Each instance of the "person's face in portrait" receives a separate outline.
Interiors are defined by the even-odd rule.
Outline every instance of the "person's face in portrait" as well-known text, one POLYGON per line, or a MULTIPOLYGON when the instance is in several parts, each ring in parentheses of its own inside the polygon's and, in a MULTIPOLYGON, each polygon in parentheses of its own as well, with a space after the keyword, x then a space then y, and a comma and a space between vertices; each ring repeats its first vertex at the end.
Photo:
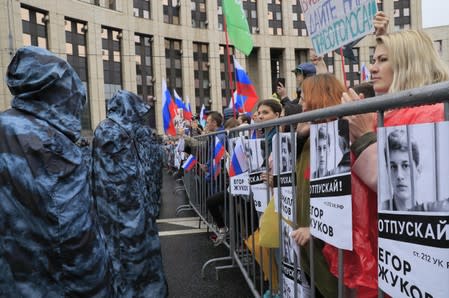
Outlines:
POLYGON ((388 93, 388 92, 393 80, 393 69, 389 59, 387 48, 383 44, 379 44, 376 48, 373 58, 373 63, 370 70, 371 72, 371 78, 373 83, 373 87, 377 95, 388 93))
MULTIPOLYGON (((393 188, 393 192, 394 198, 398 200, 405 201, 411 200, 412 191, 411 174, 411 168, 414 167, 414 162, 410 163, 409 158, 409 154, 407 151, 397 150, 392 150, 389 154, 390 163, 391 183, 393 188)), ((418 173, 416 170, 415 172, 417 175, 418 173)))
POLYGON ((327 154, 328 146, 327 139, 325 138, 319 138, 318 140, 317 149, 317 153, 319 162, 318 166, 318 170, 323 173, 326 171, 327 163, 327 154))

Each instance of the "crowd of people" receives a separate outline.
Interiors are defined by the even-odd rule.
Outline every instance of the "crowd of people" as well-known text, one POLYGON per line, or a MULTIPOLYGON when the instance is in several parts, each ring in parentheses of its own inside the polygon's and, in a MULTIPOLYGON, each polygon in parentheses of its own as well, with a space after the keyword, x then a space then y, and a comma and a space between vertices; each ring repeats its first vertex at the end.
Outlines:
MULTIPOLYGON (((91 147, 81 140, 79 114, 86 101, 85 89, 75 72, 68 63, 43 49, 28 46, 19 50, 8 67, 7 84, 14 97, 10 109, 0 114, 0 232, 0 292, 8 296, 41 297, 45 296, 126 297, 166 297, 168 292, 163 270, 156 220, 160 208, 161 166, 162 160, 171 174, 182 176, 182 163, 197 145, 195 138, 212 133, 226 146, 226 130, 255 123, 261 123, 297 113, 325 108, 370 97, 424 86, 449 80, 449 70, 433 47, 431 39, 421 31, 409 30, 387 34, 388 20, 381 11, 375 17, 376 47, 371 68, 372 82, 347 89, 333 74, 328 73, 322 59, 312 53, 310 63, 299 64, 293 71, 297 84, 294 100, 289 98, 284 79, 278 78, 273 98, 260 100, 254 113, 234 115, 232 110, 208 112, 205 127, 201 126, 201 119, 183 120, 177 126, 178 137, 159 140, 154 131, 144 123, 150 108, 136 95, 122 89, 107 103, 107 118, 96 127, 91 147)), ((350 144, 342 138, 339 145, 344 154, 337 171, 351 171, 353 223, 353 251, 345 251, 344 265, 351 269, 344 272, 344 284, 357 297, 377 297, 377 212, 378 156, 375 114, 347 116, 350 130, 350 144)), ((331 174, 325 166, 329 137, 325 130, 319 130, 316 139, 310 140, 310 123, 300 123, 279 128, 281 132, 296 130, 296 206, 297 222, 290 222, 292 239, 301 247, 300 260, 305 275, 310 281, 310 178, 319 178, 331 174), (314 141, 319 149, 316 172, 310 173, 311 152, 310 145, 314 141)), ((384 152, 389 158, 393 182, 401 180, 391 199, 383 203, 384 209, 409 210, 416 208, 445 208, 446 202, 430 206, 418 205, 410 200, 404 163, 419 168, 418 152, 404 144, 404 132, 399 130, 388 135, 389 151, 384 152), (412 150, 413 161, 405 152, 412 150)), ((338 253, 337 248, 317 239, 313 247, 317 297, 337 297, 338 253)), ((444 117, 443 104, 402 109, 385 112, 384 126, 392 126, 443 121, 444 117)), ((220 190, 211 185, 208 192, 207 207, 217 225, 217 235, 213 243, 219 246, 228 232, 221 208, 224 204, 226 185, 220 190)), ((275 126, 253 131, 256 137, 265 138, 268 161, 262 179, 273 188, 271 152, 275 126)), ((205 176, 207 181, 213 180, 213 143, 209 143, 204 156, 199 158, 197 173, 205 176)), ((267 296, 279 295, 275 292, 266 292, 267 296)), ((249 138, 250 131, 240 134, 249 138)))

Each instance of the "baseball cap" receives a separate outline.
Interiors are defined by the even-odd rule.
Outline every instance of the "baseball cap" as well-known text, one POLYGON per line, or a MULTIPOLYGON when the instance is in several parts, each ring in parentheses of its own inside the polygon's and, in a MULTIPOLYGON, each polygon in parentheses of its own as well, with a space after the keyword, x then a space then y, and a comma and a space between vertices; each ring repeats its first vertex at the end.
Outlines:
POLYGON ((310 63, 304 63, 300 64, 291 72, 303 74, 304 76, 308 76, 315 75, 316 73, 316 68, 314 64, 310 63))

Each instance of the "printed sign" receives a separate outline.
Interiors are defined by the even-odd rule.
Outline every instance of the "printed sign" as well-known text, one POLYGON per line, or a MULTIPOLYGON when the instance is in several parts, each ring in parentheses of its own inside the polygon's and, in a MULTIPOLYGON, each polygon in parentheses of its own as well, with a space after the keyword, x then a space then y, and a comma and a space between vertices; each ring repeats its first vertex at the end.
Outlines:
POLYGON ((310 170, 311 174, 310 187, 310 206, 311 234, 320 239, 338 248, 352 250, 352 207, 351 184, 351 168, 349 138, 349 129, 348 122, 342 119, 322 124, 311 125, 310 140, 310 170))
POLYGON ((378 128, 378 228, 379 232, 378 271, 379 287, 393 297, 449 297, 449 183, 449 159, 447 153, 449 149, 449 122, 378 128))
MULTIPOLYGON (((247 170, 248 166, 248 161, 245 154, 244 158, 238 158, 237 153, 235 149, 236 146, 240 146, 243 142, 244 138, 242 137, 237 137, 235 138, 230 138, 228 142, 229 144, 228 148, 230 158, 229 159, 229 168, 234 167, 234 163, 236 163, 239 170, 237 175, 229 177, 230 181, 230 191, 232 195, 250 195, 249 175, 247 170), (240 163, 246 163, 244 165, 240 163), (243 173, 239 172, 243 171, 243 173)), ((244 154, 246 153, 242 152, 244 154)))
POLYGON ((301 0, 300 3, 310 38, 317 55, 321 56, 329 52, 339 48, 372 32, 374 28, 373 24, 373 20, 377 10, 377 5, 376 0, 316 0, 312 1, 306 0, 301 0))
POLYGON ((294 136, 293 143, 291 138, 292 134, 290 133, 280 133, 273 136, 272 147, 273 172, 274 174, 273 180, 274 186, 273 190, 275 199, 275 211, 278 212, 278 202, 281 197, 281 203, 282 217, 287 219, 292 222, 295 222, 296 216, 295 212, 296 210, 296 205, 293 196, 293 188, 296 184, 292 175, 292 170, 295 164, 296 156, 296 147, 294 141, 297 139, 295 133, 294 136))
POLYGON ((282 289, 283 297, 294 298, 296 293, 296 297, 301 297, 306 298, 310 297, 310 286, 305 277, 305 273, 301 270, 299 254, 301 252, 299 247, 291 236, 292 228, 284 221, 282 221, 282 289))
POLYGON ((260 212, 264 212, 268 204, 269 191, 267 183, 262 179, 262 174, 266 172, 267 167, 265 155, 265 139, 249 139, 243 141, 245 150, 249 163, 249 181, 251 193, 252 193, 256 211, 260 212))

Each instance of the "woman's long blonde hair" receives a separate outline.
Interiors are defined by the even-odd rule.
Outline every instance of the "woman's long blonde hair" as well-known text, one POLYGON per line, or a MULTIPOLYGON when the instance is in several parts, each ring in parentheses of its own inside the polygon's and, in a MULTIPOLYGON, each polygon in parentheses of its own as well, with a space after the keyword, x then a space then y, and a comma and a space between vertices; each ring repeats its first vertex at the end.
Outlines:
POLYGON ((449 71, 447 66, 433 47, 433 42, 427 34, 421 31, 415 30, 406 30, 377 37, 376 41, 378 45, 383 44, 386 48, 388 52, 388 57, 393 69, 393 80, 389 90, 390 93, 419 87, 449 80, 449 71))

